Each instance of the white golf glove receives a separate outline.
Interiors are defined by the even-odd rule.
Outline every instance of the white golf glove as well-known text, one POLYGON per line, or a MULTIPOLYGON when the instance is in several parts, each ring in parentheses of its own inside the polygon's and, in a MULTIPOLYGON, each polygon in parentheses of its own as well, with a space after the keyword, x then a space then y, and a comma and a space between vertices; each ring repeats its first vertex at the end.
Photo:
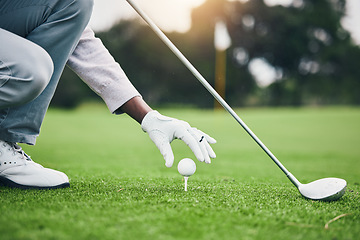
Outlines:
POLYGON ((210 163, 211 162, 210 158, 215 158, 216 156, 213 150, 208 143, 216 143, 216 140, 199 130, 190 126, 187 122, 180 120, 168 117, 162 115, 156 111, 150 111, 146 115, 142 121, 141 126, 143 130, 149 134, 149 136, 158 148, 166 161, 165 165, 168 167, 172 167, 174 160, 174 155, 172 150, 170 144, 174 139, 180 139, 184 141, 188 145, 195 155, 198 160, 202 162, 210 163))

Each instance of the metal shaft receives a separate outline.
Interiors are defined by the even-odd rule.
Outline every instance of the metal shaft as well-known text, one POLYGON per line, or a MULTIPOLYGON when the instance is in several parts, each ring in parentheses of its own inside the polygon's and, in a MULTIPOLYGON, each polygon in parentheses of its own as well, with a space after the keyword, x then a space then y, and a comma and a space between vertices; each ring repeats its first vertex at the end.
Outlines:
POLYGON ((286 175, 295 186, 297 187, 301 184, 281 163, 272 153, 262 142, 250 129, 235 112, 226 102, 207 81, 189 61, 157 26, 134 2, 133 0, 126 0, 134 9, 145 21, 150 27, 158 36, 170 49, 183 63, 192 73, 200 82, 212 95, 230 114, 243 128, 253 139, 266 153, 275 163, 286 175))

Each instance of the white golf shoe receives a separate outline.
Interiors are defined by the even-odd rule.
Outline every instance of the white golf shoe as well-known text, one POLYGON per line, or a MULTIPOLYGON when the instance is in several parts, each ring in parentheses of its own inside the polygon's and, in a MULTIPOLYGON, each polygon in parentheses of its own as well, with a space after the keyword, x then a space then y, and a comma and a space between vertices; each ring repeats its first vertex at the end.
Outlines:
POLYGON ((14 143, 5 142, 0 140, 0 183, 7 186, 25 189, 31 188, 42 189, 48 189, 70 187, 69 180, 66 174, 58 171, 46 168, 32 161, 32 159, 23 151, 21 147, 14 143))

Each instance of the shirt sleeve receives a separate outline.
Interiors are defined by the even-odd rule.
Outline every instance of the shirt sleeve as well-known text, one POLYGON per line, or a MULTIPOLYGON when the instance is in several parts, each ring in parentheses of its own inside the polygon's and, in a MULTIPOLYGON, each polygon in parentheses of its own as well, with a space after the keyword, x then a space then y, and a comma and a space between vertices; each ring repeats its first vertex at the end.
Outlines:
POLYGON ((118 108, 135 96, 141 96, 139 93, 129 80, 124 72, 108 51, 99 38, 96 38, 94 33, 88 26, 84 31, 77 46, 72 54, 69 58, 67 64, 87 85, 103 99, 109 109, 113 113, 119 114, 121 113, 118 108))

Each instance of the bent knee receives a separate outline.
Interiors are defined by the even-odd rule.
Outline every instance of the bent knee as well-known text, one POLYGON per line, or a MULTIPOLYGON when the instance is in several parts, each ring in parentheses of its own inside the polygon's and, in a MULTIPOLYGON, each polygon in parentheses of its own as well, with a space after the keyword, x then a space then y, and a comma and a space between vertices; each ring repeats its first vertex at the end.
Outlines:
POLYGON ((38 49, 28 52, 27 60, 23 64, 24 71, 27 72, 28 76, 24 82, 24 84, 29 85, 29 89, 30 87, 34 91, 42 92, 49 82, 52 76, 54 69, 53 61, 50 56, 45 50, 38 46, 38 49))
POLYGON ((15 78, 12 85, 16 90, 17 93, 13 100, 14 104, 19 104, 27 102, 36 98, 45 88, 48 84, 52 76, 54 68, 52 59, 49 55, 45 50, 38 46, 34 48, 28 49, 27 54, 24 53, 24 58, 19 62, 19 66, 17 68, 20 72, 17 78, 15 78))

